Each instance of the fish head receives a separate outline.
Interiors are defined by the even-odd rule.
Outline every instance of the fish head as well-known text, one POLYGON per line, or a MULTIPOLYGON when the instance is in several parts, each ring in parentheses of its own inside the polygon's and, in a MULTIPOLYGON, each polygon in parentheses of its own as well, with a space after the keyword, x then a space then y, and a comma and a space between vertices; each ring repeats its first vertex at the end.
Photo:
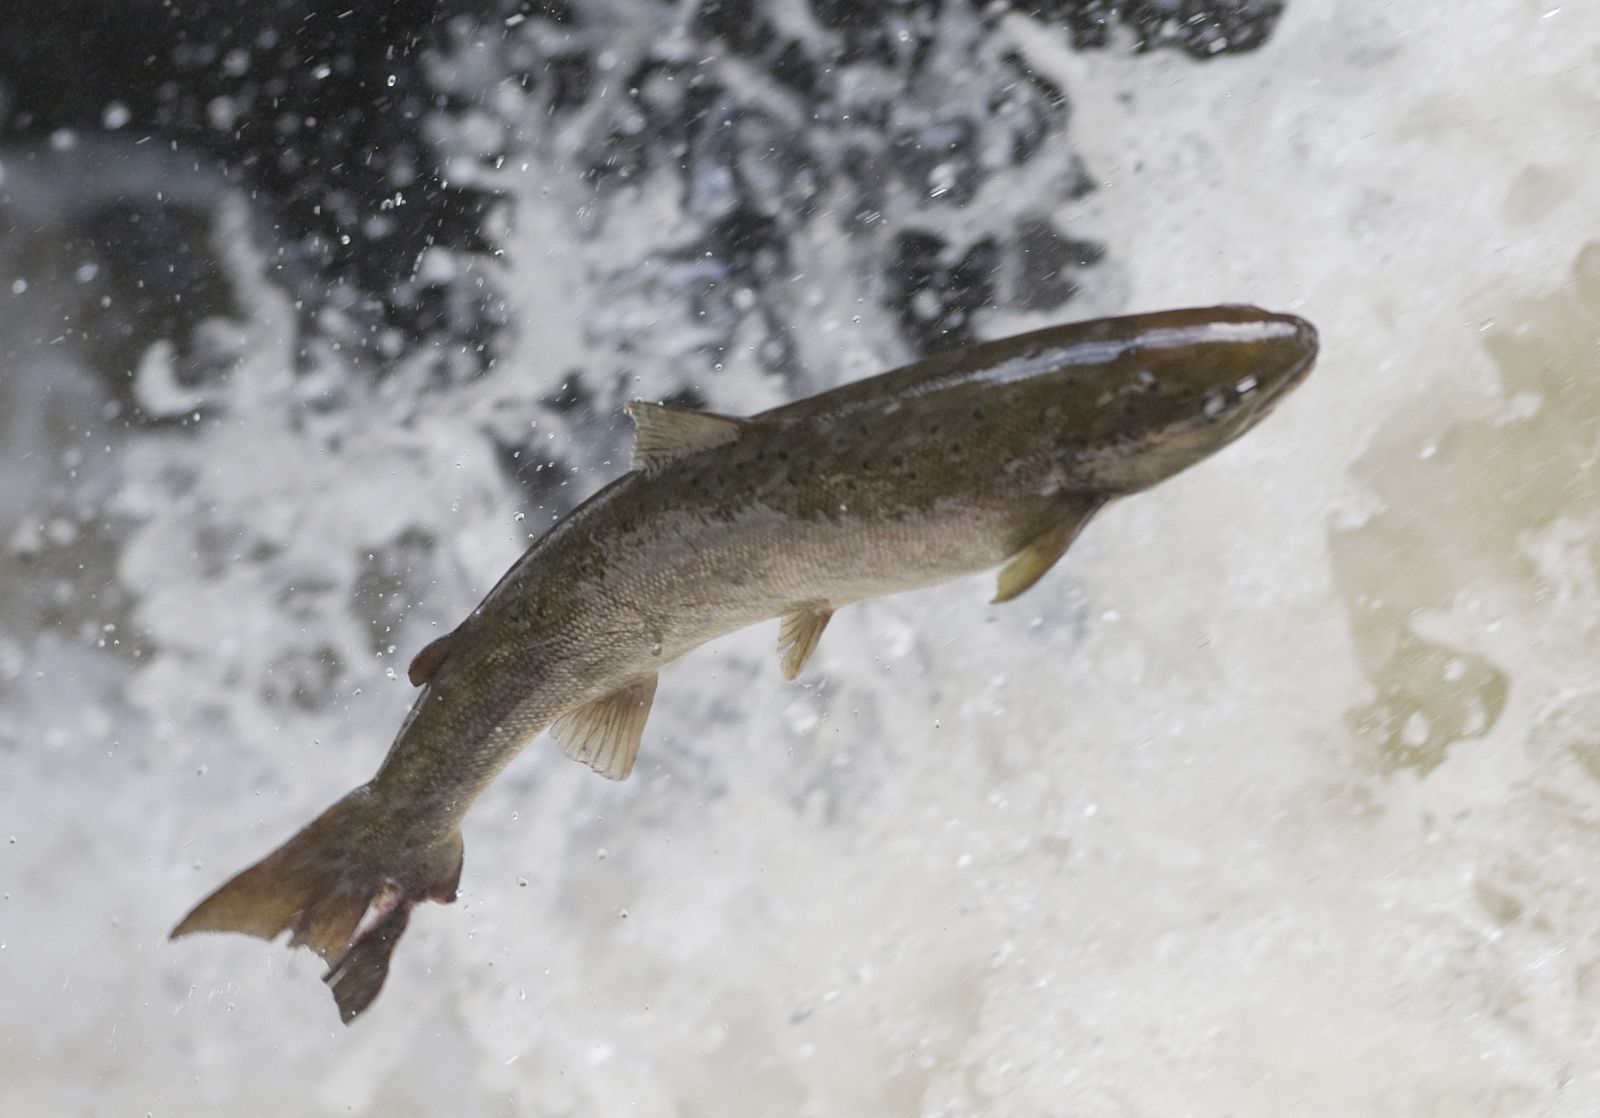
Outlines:
POLYGON ((1218 451, 1260 422, 1311 371, 1318 349, 1315 327, 1301 318, 1243 305, 1163 312, 1117 320, 1126 326, 1116 351, 1089 377, 1077 381, 1075 414, 1081 441, 1076 441, 1074 472, 1094 487, 1113 495, 1135 492, 1168 478, 1218 451))

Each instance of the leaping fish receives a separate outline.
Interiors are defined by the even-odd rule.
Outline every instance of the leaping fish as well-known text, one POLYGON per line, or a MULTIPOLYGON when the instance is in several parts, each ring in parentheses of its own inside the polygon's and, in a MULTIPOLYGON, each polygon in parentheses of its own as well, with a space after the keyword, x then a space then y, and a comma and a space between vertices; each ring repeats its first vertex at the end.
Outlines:
POLYGON ((457 628, 423 648, 409 668, 410 681, 423 689, 377 773, 261 861, 232 878, 194 908, 170 934, 229 930, 309 946, 331 964, 324 977, 348 1024, 377 997, 414 904, 454 901, 463 862, 462 819, 509 761, 546 728, 566 754, 619 781, 631 772, 662 667, 714 638, 777 617, 781 669, 791 680, 803 669, 834 611, 852 602, 930 585, 1000 565, 996 602, 1023 594, 1055 563, 1099 508, 1193 466, 1252 428, 1311 370, 1317 351, 1317 333, 1300 317, 1224 305, 1065 324, 948 353, 749 417, 734 417, 635 401, 627 407, 636 427, 633 466, 537 540, 457 628))

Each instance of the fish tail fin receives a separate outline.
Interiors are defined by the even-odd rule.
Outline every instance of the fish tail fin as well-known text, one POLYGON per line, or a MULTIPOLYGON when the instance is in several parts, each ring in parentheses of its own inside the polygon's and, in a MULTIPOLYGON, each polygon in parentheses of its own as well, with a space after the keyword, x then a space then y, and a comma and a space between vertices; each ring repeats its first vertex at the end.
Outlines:
POLYGON ((197 932, 238 932, 270 940, 289 930, 291 946, 308 946, 331 964, 325 977, 346 1025, 370 1005, 382 988, 394 947, 406 927, 411 907, 422 901, 453 902, 461 870, 463 848, 459 829, 429 844, 409 843, 380 808, 369 789, 363 786, 346 796, 265 858, 236 875, 203 900, 169 934, 174 939, 197 932))

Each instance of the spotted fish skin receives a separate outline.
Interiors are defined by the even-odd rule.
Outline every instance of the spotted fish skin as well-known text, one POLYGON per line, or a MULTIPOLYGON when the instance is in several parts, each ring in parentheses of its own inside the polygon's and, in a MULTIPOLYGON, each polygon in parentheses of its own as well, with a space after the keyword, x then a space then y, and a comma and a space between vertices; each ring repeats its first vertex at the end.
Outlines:
POLYGON ((593 496, 534 544, 457 629, 418 654, 411 679, 425 687, 377 775, 283 847, 209 896, 175 931, 241 930, 269 937, 287 928, 333 963, 328 978, 347 1022, 375 998, 411 904, 452 898, 460 868, 460 822, 476 797, 526 744, 549 727, 565 752, 618 779, 630 772, 661 667, 711 639, 767 619, 783 618, 784 672, 797 674, 833 611, 856 601, 940 582, 1003 564, 997 601, 1021 594, 1049 569, 1096 510, 1198 463, 1254 426, 1310 371, 1318 349, 1315 330, 1301 319, 1241 305, 1111 318, 1059 326, 939 356, 743 419, 635 403, 637 467, 593 496))

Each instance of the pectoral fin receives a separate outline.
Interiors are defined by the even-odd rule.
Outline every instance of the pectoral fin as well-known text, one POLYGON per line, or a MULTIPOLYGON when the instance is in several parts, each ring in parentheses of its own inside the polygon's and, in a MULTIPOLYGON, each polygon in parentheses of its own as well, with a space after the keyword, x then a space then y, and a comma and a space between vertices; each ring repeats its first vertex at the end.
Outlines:
POLYGON ((1010 601, 1032 587, 1061 557, 1093 514, 1104 503, 1096 501, 1074 509, 1060 521, 1038 536, 1012 558, 999 572, 997 590, 992 605, 1010 601))
POLYGON ((631 773, 657 685, 657 675, 650 674, 563 715, 552 724, 551 733, 566 755, 585 764, 610 779, 623 780, 631 773))
POLYGON ((786 680, 795 679, 814 650, 833 612, 826 603, 815 601, 785 616, 782 620, 778 645, 782 658, 780 663, 786 680))
POLYGON ((726 444, 737 438, 747 423, 743 419, 635 400, 625 406, 636 428, 633 458, 635 469, 654 470, 679 457, 726 444))

